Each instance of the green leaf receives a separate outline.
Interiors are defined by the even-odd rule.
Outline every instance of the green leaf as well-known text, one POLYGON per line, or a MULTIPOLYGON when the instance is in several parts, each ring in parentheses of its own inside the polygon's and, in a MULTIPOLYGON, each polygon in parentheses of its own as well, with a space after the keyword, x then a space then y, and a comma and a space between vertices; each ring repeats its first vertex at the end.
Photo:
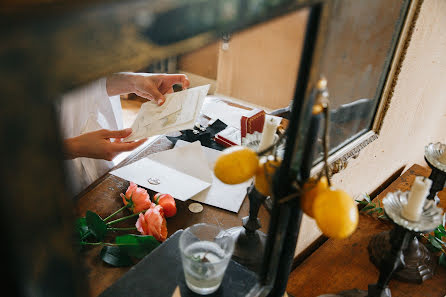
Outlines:
POLYGON ((367 212, 365 211, 375 208, 375 205, 374 204, 370 204, 366 206, 362 209, 363 212, 367 212))
POLYGON ((442 266, 446 267, 446 254, 442 253, 439 258, 439 264, 442 266))
POLYGON ((446 231, 444 226, 442 225, 438 226, 434 232, 436 236, 437 237, 441 239, 442 237, 446 237, 446 231))
POLYGON ((89 231, 89 229, 86 222, 86 218, 84 217, 80 217, 82 218, 78 218, 75 223, 75 230, 77 234, 78 234, 80 239, 84 238, 89 231))
POLYGON ((437 249, 440 250, 442 249, 442 244, 441 240, 440 240, 432 235, 431 236, 430 234, 428 239, 430 244, 437 249))
POLYGON ((357 202, 362 205, 367 205, 370 203, 365 200, 354 200, 357 202))
POLYGON ((93 212, 87 210, 86 215, 86 223, 92 234, 100 241, 103 239, 107 231, 107 226, 100 216, 93 212))
POLYGON ((445 236, 439 231, 437 230, 434 230, 434 234, 436 238, 441 239, 443 239, 441 238, 445 236))
POLYGON ((372 214, 376 212, 379 212, 379 209, 375 208, 370 210, 366 213, 368 214, 372 214))
POLYGON ((129 266, 133 265, 133 262, 126 252, 123 250, 118 246, 103 246, 102 251, 101 249, 100 255, 101 259, 106 263, 113 266, 120 267, 129 266))
POLYGON ((115 240, 116 244, 119 244, 120 247, 127 252, 128 255, 138 258, 142 258, 149 253, 161 244, 152 236, 137 235, 131 234, 126 234, 128 235, 117 236, 115 240))

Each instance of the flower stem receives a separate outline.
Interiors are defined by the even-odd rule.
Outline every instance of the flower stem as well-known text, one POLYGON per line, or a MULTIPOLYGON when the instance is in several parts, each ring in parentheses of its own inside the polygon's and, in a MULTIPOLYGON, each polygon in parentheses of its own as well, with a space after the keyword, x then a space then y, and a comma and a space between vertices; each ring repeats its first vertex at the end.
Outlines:
POLYGON ((90 230, 88 230, 80 239, 81 241, 88 237, 88 236, 92 234, 90 230))
POLYGON ((127 204, 113 213, 103 220, 105 222, 118 213, 125 209, 129 207, 130 203, 127 204))
POLYGON ((127 228, 108 228, 108 230, 115 231, 124 231, 133 230, 137 230, 137 228, 135 227, 129 227, 127 228))
POLYGON ((97 246, 97 245, 114 246, 135 246, 140 245, 136 243, 130 244, 132 243, 124 243, 118 244, 120 243, 115 243, 97 242, 81 242, 81 245, 92 245, 97 246))
POLYGON ((145 211, 143 211, 127 216, 111 221, 105 224, 109 225, 125 220, 129 218, 131 218, 137 216, 141 213, 145 211))

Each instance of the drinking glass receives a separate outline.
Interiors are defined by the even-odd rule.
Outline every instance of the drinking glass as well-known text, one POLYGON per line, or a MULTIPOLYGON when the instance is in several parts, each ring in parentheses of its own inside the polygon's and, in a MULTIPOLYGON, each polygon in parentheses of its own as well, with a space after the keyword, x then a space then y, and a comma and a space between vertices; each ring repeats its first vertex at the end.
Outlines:
POLYGON ((222 281, 226 269, 234 249, 234 239, 225 231, 214 225, 204 223, 200 223, 187 228, 183 232, 180 237, 179 244, 186 283, 189 289, 198 294, 205 295, 215 292, 219 287, 222 281))

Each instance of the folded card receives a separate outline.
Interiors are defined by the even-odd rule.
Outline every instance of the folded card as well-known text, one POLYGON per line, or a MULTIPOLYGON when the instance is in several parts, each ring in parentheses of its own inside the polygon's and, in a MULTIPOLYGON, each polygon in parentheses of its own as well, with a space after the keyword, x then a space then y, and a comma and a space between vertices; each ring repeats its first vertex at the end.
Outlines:
MULTIPOLYGON (((234 185, 229 185, 222 182, 214 175, 213 168, 217 158, 223 152, 207 147, 201 146, 201 150, 203 151, 207 161, 205 165, 208 166, 208 172, 212 177, 211 186, 195 195, 190 199, 209 205, 237 213, 239 210, 247 194, 247 189, 252 182, 252 179, 242 183, 234 185)), ((200 147, 200 142, 196 142, 190 143, 179 139, 176 143, 174 150, 179 150, 185 148, 200 147)), ((200 170, 205 170, 200 164, 200 170)))
POLYGON ((133 141, 149 137, 155 135, 159 135, 181 130, 188 129, 193 127, 197 118, 200 113, 204 100, 208 92, 210 85, 204 85, 177 92, 171 93, 166 95, 166 100, 164 104, 160 106, 150 100, 142 105, 131 127, 133 132, 123 141, 133 141))

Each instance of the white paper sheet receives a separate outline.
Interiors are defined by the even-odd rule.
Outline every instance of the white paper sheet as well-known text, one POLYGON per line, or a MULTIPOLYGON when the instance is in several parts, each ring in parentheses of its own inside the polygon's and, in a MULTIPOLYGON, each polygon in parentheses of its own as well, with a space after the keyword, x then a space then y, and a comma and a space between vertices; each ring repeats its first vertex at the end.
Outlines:
POLYGON ((249 114, 251 110, 244 109, 237 107, 229 105, 222 101, 211 100, 205 104, 204 104, 201 112, 205 115, 212 119, 219 119, 227 125, 235 128, 239 130, 242 128, 240 122, 242 116, 249 114))
POLYGON ((151 101, 142 104, 140 109, 132 126, 132 134, 122 141, 133 141, 149 137, 155 135, 165 134, 174 131, 189 129, 193 127, 197 118, 200 113, 204 100, 208 92, 210 85, 206 85, 192 88, 178 92, 167 94, 165 103, 161 106, 151 101))
POLYGON ((209 187, 210 183, 155 161, 148 158, 144 158, 128 165, 112 171, 110 173, 121 178, 134 182, 139 185, 161 193, 169 193, 175 198, 184 201, 189 199, 198 193, 209 187), (158 185, 149 183, 149 178, 154 178, 158 179, 160 183, 158 185))
POLYGON ((202 203, 238 213, 239 210, 246 196, 247 190, 251 183, 252 179, 240 184, 232 185, 225 184, 213 175, 213 169, 216 159, 221 153, 221 151, 202 146, 199 142, 190 143, 179 139, 176 143, 174 150, 194 146, 200 146, 204 153, 207 159, 207 165, 212 178, 212 184, 209 188, 195 195, 191 199, 202 203))

